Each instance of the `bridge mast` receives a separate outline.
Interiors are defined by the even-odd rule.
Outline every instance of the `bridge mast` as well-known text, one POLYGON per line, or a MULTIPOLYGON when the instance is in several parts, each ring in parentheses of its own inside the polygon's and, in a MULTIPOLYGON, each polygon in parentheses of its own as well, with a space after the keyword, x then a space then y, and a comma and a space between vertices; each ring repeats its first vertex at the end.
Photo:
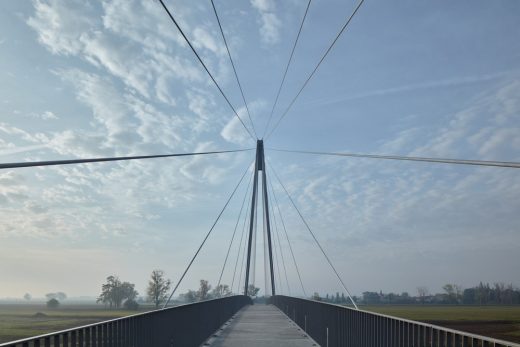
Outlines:
POLYGON ((270 272, 272 295, 275 295, 275 286, 273 266, 272 247, 270 223, 268 197, 265 158, 264 151, 263 140, 257 140, 257 144, 254 176, 253 183, 252 201, 251 205, 250 222, 248 246, 247 261, 244 292, 244 295, 248 295, 249 279, 251 259, 251 255, 253 236, 253 231, 255 226, 256 208, 258 188, 258 172, 262 170, 263 205, 265 220, 265 229, 267 234, 270 272))

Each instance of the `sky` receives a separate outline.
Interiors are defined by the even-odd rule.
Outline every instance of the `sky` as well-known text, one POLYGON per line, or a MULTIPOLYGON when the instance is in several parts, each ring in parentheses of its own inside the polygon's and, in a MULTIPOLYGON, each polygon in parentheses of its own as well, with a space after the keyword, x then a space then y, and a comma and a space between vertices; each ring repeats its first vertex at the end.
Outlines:
MULTIPOLYGON (((274 188, 307 294, 344 291, 272 173, 274 168, 351 292, 358 295, 367 290, 415 293, 420 285, 438 293, 446 282, 471 287, 482 281, 520 284, 520 171, 510 169, 317 156, 273 151, 289 149, 508 161, 520 161, 520 2, 515 0, 411 1, 367 0, 272 136, 266 138, 267 175, 274 188)), ((10 162, 255 148, 254 144, 156 0, 25 0, 0 2, 0 163, 10 162)), ((254 158, 254 151, 205 156, 6 170, 0 170, 0 297, 20 298, 27 292, 38 298, 49 292, 64 291, 70 296, 97 296, 105 277, 113 274, 133 283, 142 295, 152 269, 163 269, 169 279, 177 281, 237 183, 254 158)), ((262 136, 307 2, 263 0, 215 2, 257 134, 262 136)), ((279 118, 354 8, 356 1, 312 1, 273 119, 279 118)), ((244 121, 250 123, 209 1, 166 0, 165 2, 244 121)), ((197 287, 200 278, 216 285, 247 189, 249 172, 181 285, 178 293, 197 287)), ((279 294, 303 295, 278 216, 275 212, 273 233, 275 240, 276 279, 279 294)), ((242 213, 222 282, 230 285, 243 267, 234 272, 245 217, 242 213)), ((259 225, 255 283, 264 290, 262 238, 259 225)))

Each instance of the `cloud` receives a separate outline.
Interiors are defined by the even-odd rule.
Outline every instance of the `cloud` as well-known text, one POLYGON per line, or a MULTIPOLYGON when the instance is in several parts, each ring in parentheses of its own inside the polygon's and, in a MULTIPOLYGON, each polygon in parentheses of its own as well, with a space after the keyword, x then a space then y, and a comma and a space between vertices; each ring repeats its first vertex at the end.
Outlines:
POLYGON ((208 50, 212 52, 217 55, 222 55, 226 54, 225 48, 221 45, 218 45, 214 37, 207 31, 201 27, 197 27, 193 32, 194 39, 193 43, 196 48, 203 48, 208 50))
POLYGON ((473 76, 460 77, 441 80, 428 81, 424 82, 388 88, 378 89, 347 96, 318 99, 308 101, 308 104, 326 105, 351 101, 368 98, 398 94, 430 89, 449 87, 455 87, 484 82, 492 81, 501 79, 507 76, 518 74, 518 70, 513 70, 509 71, 501 71, 489 74, 481 74, 473 76))
MULTIPOLYGON (((520 181, 515 170, 370 160, 321 157, 305 157, 306 162, 288 169, 286 159, 273 161, 276 169, 282 172, 282 179, 291 178, 288 188, 311 226, 336 259, 351 259, 344 252, 345 247, 351 252, 365 252, 369 249, 388 249, 382 258, 392 262, 403 257, 398 251, 392 258, 389 250, 400 248, 401 243, 414 243, 417 251, 435 253, 434 244, 458 245, 456 240, 465 239, 468 244, 453 247, 452 253, 460 251, 460 247, 471 248, 475 239, 475 248, 492 241, 496 250, 489 250, 490 254, 508 248, 518 224, 517 212, 520 206, 517 196, 520 192, 520 181)), ((519 151, 517 117, 520 105, 516 100, 520 90, 519 82, 510 81, 491 87, 468 106, 451 115, 445 116, 448 121, 438 128, 412 127, 386 139, 375 149, 373 153, 454 157, 497 160, 516 160, 519 151)), ((288 212, 290 228, 295 231, 303 226, 293 212, 288 212)), ((291 211, 292 207, 284 197, 283 211, 291 211)), ((283 191, 277 188, 281 197, 283 191)), ((302 236, 301 240, 311 241, 302 236)))
POLYGON ((24 179, 23 176, 11 171, 5 172, 0 172, 0 205, 5 207, 10 206, 16 206, 20 203, 24 201, 28 198, 28 188, 24 179))
POLYGON ((59 0, 35 0, 33 3, 35 10, 35 14, 27 20, 27 24, 38 32, 38 40, 52 52, 56 54, 70 55, 80 53, 83 49, 85 39, 88 39, 90 32, 96 23, 92 6, 80 0, 65 1, 59 0))
POLYGON ((275 4, 273 0, 251 0, 251 4, 258 12, 260 16, 260 22, 261 24, 260 33, 262 41, 267 44, 273 44, 277 43, 280 39, 280 34, 281 22, 275 12, 276 11, 275 4))
MULTIPOLYGON (((238 118, 234 115, 228 122, 221 131, 220 135, 227 141, 235 144, 244 145, 248 144, 250 142, 250 138, 247 132, 244 130, 243 126, 238 118)), ((243 111, 241 115, 244 115, 243 111)))

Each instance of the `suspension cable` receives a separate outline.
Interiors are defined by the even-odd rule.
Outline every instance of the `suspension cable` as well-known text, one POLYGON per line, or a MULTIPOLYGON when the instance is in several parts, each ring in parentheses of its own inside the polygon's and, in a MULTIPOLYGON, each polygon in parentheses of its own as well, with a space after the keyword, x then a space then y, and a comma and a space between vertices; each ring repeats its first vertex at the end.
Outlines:
POLYGON ((142 159, 164 158, 169 157, 175 157, 190 156, 214 154, 229 153, 239 152, 253 150, 251 149, 241 149, 237 150, 232 150, 216 151, 204 152, 182 153, 170 154, 156 155, 134 156, 115 157, 95 158, 82 159, 64 160, 41 161, 29 162, 6 163, 0 164, 0 169, 8 169, 28 167, 48 166, 61 165, 77 164, 99 162, 122 161, 142 159))
MULTIPOLYGON (((247 207, 246 208, 246 212, 244 216, 244 222, 242 228, 242 232, 240 241, 238 245, 239 245, 234 271, 232 281, 231 288, 233 288, 234 283, 238 264, 242 248, 242 241, 244 238, 246 222, 247 222, 249 214, 250 200, 248 199, 247 207)), ((237 288, 237 292, 240 292, 240 281, 239 279, 237 288)), ((245 248, 245 242, 244 244, 244 250, 245 248)))
MULTIPOLYGON (((240 270, 239 279, 237 287, 237 292, 240 293, 241 289, 240 287, 242 282, 242 276, 244 269, 246 266, 246 257, 245 257, 247 245, 247 241, 248 241, 247 237, 245 238, 244 239, 244 250, 242 253, 241 265, 240 270)), ((251 217, 251 213, 249 212, 248 214, 249 218, 251 217)), ((244 231, 246 230, 245 228, 244 231)))
POLYGON ((345 291, 346 291, 349 298, 355 308, 358 309, 358 308, 351 295, 350 292, 343 281, 333 264, 314 234, 309 225, 301 213, 288 191, 282 182, 271 164, 269 164, 278 181, 287 195, 293 206, 297 212, 309 232, 329 264, 345 291))
POLYGON ((228 44, 221 24, 216 7, 213 0, 211 0, 212 7, 219 26, 220 30, 228 55, 238 86, 247 112, 248 117, 250 121, 255 137, 259 138, 258 137, 250 112, 246 99, 244 94, 243 89, 238 76, 234 62, 232 58, 228 44))
POLYGON ((254 176, 251 176, 248 183, 244 196, 238 217, 234 229, 226 255, 219 278, 217 284, 217 291, 219 287, 221 282, 221 281, 227 262, 230 252, 235 236, 240 219, 250 187, 252 178, 254 176))
POLYGON ((248 133, 253 140, 257 140, 252 134, 243 121, 225 94, 222 89, 209 70, 203 61, 200 56, 191 43, 169 10, 164 3, 163 0, 159 0, 159 1, 171 20, 174 24, 199 61, 207 73, 226 101, 229 106, 237 117, 244 128, 248 133))
POLYGON ((516 168, 520 168, 520 162, 489 161, 479 160, 453 159, 443 158, 413 157, 390 155, 379 155, 367 154, 347 153, 329 152, 307 151, 296 150, 274 149, 270 148, 270 150, 281 152, 286 152, 306 154, 335 156, 352 157, 360 158, 381 159, 391 160, 412 161, 437 163, 452 164, 469 165, 482 166, 497 167, 516 168))
POLYGON ((291 53, 284 72, 282 79, 275 98, 269 118, 264 130, 262 137, 264 137, 270 124, 272 118, 282 89, 292 60, 303 26, 306 19, 309 8, 312 1, 313 0, 309 0, 303 17, 294 43, 292 49, 291 53))
POLYGON ((183 273, 163 307, 166 308, 171 299, 188 271, 204 245, 223 213, 227 207, 229 203, 235 194, 238 188, 242 182, 245 176, 249 170, 251 164, 249 164, 241 178, 226 202, 224 206, 218 215, 215 221, 206 235, 183 273))
MULTIPOLYGON (((286 283, 289 295, 291 295, 291 291, 288 279, 287 271, 283 254, 279 232, 277 220, 274 210, 273 204, 270 204, 272 214, 275 227, 275 231, 277 240, 278 240, 278 244, 279 252, 283 267, 286 281, 286 283)), ((272 197, 272 194, 269 195, 272 197)), ((280 272, 279 268, 278 271, 280 272)), ((269 190, 268 193, 270 193, 269 190)), ((280 281, 281 283, 281 278, 280 281)))
POLYGON ((285 223, 283 217, 274 188, 271 181, 269 181, 271 189, 277 208, 281 223, 282 223, 284 233, 286 237, 287 242, 289 246, 290 251, 297 273, 301 287, 305 297, 307 297, 307 296, 303 283, 299 269, 293 250, 291 242, 289 238, 285 223))
POLYGON ((265 139, 269 138, 276 129, 282 120, 287 114, 294 104, 295 102, 316 72, 337 41, 349 24, 361 6, 364 2, 364 0, 360 0, 356 7, 343 26, 337 35, 323 55, 300 89, 283 113, 274 126, 265 138, 265 139))

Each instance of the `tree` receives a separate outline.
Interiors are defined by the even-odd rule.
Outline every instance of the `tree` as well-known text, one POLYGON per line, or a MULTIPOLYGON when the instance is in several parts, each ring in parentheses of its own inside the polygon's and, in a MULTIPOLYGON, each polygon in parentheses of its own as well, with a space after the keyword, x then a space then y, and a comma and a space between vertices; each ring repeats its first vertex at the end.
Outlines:
POLYGON ((60 304, 60 302, 55 298, 50 298, 52 299, 48 300, 46 304, 48 308, 53 309, 57 308, 60 304))
POLYGON ((32 298, 31 294, 29 293, 25 293, 23 297, 26 301, 30 301, 32 298))
POLYGON ((197 301, 197 292, 193 290, 188 290, 188 292, 180 295, 183 301, 189 303, 197 301))
POLYGON ((421 304, 424 304, 425 302, 426 297, 429 295, 429 291, 427 287, 423 286, 419 286, 421 287, 417 287, 418 296, 419 296, 421 304))
POLYGON ((154 303, 155 307, 158 308, 161 302, 165 301, 167 299, 167 295, 170 289, 171 285, 171 281, 164 278, 164 272, 161 270, 153 270, 150 279, 148 283, 147 293, 148 297, 148 301, 154 303))
POLYGON ((215 298, 219 298, 223 297, 230 296, 232 293, 228 285, 223 284, 219 284, 216 288, 215 287, 211 293, 211 297, 215 298))
POLYGON ((260 289, 261 288, 256 287, 252 284, 249 284, 247 292, 248 296, 255 297, 256 297, 260 289))
POLYGON ((314 293, 311 298, 313 300, 318 301, 322 301, 322 299, 318 292, 314 292, 314 293))
POLYGON ((139 305, 136 300, 127 299, 124 303, 123 305, 126 309, 131 310, 138 310, 139 306, 139 305))
POLYGON ((208 284, 210 283, 206 280, 201 279, 200 282, 200 286, 198 291, 197 292, 197 300, 200 301, 206 300, 209 299, 209 294, 211 289, 211 285, 208 284))
POLYGON ((48 300, 53 299, 53 298, 58 300, 61 301, 65 300, 67 297, 67 295, 63 292, 51 292, 53 293, 48 293, 45 295, 47 299, 48 300))
POLYGON ((462 290, 461 286, 454 284, 447 284, 442 287, 443 289, 446 293, 447 297, 447 301, 450 303, 457 303, 461 302, 462 298, 462 290))
POLYGON ((63 300, 67 299, 67 295, 63 292, 58 292, 54 294, 56 295, 56 297, 59 301, 63 301, 63 300))
POLYGON ((97 302, 103 302, 106 306, 107 304, 111 307, 120 308, 122 303, 125 299, 130 300, 134 300, 138 297, 138 292, 134 288, 135 285, 128 282, 121 282, 117 276, 109 276, 106 283, 102 285, 102 291, 99 297, 97 298, 97 302))

